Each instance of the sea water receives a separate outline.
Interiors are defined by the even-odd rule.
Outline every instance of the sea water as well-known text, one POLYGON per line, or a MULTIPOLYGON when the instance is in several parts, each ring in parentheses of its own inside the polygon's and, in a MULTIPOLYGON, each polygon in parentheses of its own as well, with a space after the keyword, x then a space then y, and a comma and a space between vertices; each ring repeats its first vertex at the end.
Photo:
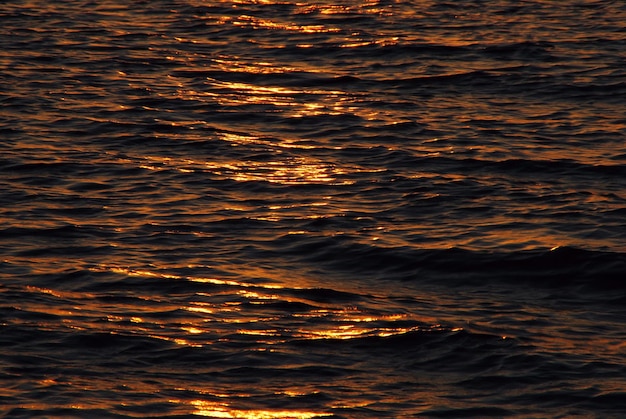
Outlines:
POLYGON ((511 1, 293 1, 289 0, 9 1, 0 4, 0 413, 8 418, 55 417, 86 418, 185 417, 246 418, 407 418, 411 417, 618 418, 626 416, 626 8, 623 1, 545 0, 511 1))

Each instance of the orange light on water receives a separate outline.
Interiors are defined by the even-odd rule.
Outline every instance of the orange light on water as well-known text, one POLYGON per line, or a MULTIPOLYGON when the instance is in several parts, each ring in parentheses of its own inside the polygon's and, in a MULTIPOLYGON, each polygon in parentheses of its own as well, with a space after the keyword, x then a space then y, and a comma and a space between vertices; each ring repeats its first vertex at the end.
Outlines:
POLYGON ((309 411, 287 410, 256 410, 258 409, 243 410, 231 408, 228 403, 219 403, 200 400, 195 400, 190 403, 195 409, 194 414, 200 416, 206 416, 216 418, 235 418, 258 419, 309 419, 318 417, 329 416, 329 413, 325 413, 309 411))
POLYGON ((256 284, 231 280, 223 280, 215 278, 203 277, 189 277, 141 269, 133 269, 114 266, 116 267, 99 266, 90 269, 94 271, 109 271, 125 275, 139 277, 153 277, 177 280, 186 280, 194 282, 199 282, 220 285, 228 285, 240 287, 250 287, 274 289, 284 288, 282 286, 270 284, 256 284))
POLYGON ((291 23, 279 22, 247 15, 241 15, 236 20, 231 23, 235 26, 249 26, 258 29, 264 29, 279 30, 292 31, 304 33, 320 33, 339 32, 340 28, 329 28, 322 25, 298 25, 291 23))

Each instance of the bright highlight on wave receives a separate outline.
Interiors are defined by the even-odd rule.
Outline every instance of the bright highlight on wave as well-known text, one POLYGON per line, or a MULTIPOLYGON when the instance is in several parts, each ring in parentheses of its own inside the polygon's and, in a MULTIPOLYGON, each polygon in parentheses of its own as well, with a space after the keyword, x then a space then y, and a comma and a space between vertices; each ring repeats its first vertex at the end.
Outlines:
MULTIPOLYGON (((355 182, 350 179, 339 179, 343 177, 364 171, 364 169, 354 167, 345 169, 313 158, 296 156, 283 156, 280 151, 275 151, 276 158, 268 161, 240 160, 218 161, 220 160, 205 161, 188 158, 182 159, 164 158, 153 156, 136 157, 137 166, 143 169, 154 171, 175 170, 183 173, 206 172, 222 177, 238 181, 264 181, 286 185, 303 184, 322 184, 349 185, 355 182)), ((243 142, 261 141, 251 137, 229 135, 223 137, 227 141, 232 142, 234 146, 243 142)), ((285 147, 298 147, 285 143, 285 147)))
MULTIPOLYGON (((154 319, 149 309, 141 317, 138 312, 132 317, 121 315, 109 316, 108 321, 123 328, 112 331, 122 333, 132 333, 136 330, 156 338, 173 342, 179 345, 198 347, 224 342, 243 340, 250 342, 250 337, 259 345, 257 350, 267 350, 267 346, 290 341, 345 340, 377 337, 382 338, 416 332, 428 333, 447 330, 436 324, 428 325, 413 315, 406 313, 379 313, 354 307, 347 307, 338 303, 322 303, 317 300, 315 289, 256 284, 211 278, 189 277, 140 269, 133 269, 118 267, 97 267, 96 271, 104 270, 132 277, 194 282, 208 284, 206 291, 196 291, 192 298, 171 309, 180 310, 190 313, 173 323, 154 319), (284 327, 285 322, 297 322, 299 327, 284 327), (300 307, 295 313, 291 307, 300 307)), ((158 297, 142 296, 149 302, 160 304, 158 297)))
POLYGON ((248 26, 258 29, 281 30, 298 32, 311 34, 312 33, 319 33, 340 32, 339 28, 330 27, 330 28, 323 25, 299 25, 291 23, 279 22, 252 16, 242 15, 231 23, 235 26, 248 26))
POLYGON ((194 415, 216 418, 234 418, 257 419, 310 419, 320 417, 326 417, 330 414, 317 412, 292 410, 245 410, 233 409, 226 403, 218 403, 199 400, 195 400, 190 403, 196 409, 194 415))

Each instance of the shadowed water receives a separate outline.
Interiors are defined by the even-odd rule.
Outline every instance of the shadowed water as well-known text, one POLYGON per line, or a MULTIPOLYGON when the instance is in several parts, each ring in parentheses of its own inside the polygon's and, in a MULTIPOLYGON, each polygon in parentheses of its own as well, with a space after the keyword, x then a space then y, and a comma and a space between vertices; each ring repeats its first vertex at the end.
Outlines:
POLYGON ((507 417, 618 418, 626 416, 626 274, 626 6, 621 1, 370 1, 366 2, 214 1, 93 2, 73 0, 52 4, 41 1, 10 1, 0 4, 0 413, 6 417, 132 418, 137 417, 307 418, 507 417))

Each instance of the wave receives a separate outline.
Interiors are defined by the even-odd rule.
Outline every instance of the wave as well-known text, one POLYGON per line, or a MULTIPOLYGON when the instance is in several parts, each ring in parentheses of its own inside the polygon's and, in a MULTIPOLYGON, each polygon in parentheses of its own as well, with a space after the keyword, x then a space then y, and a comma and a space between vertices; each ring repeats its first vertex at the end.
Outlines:
POLYGON ((346 238, 336 237, 321 237, 298 240, 290 236, 275 240, 273 247, 285 258, 356 275, 366 274, 373 277, 410 281, 435 282, 442 285, 456 286, 460 285, 479 286, 497 282, 544 287, 583 287, 591 290, 607 292, 626 289, 626 280, 622 277, 626 269, 626 254, 607 251, 595 251, 569 247, 511 252, 475 251, 457 248, 445 249, 419 250, 408 247, 398 247, 394 248, 356 243, 346 238))
POLYGON ((494 45, 490 45, 484 46, 483 52, 488 55, 494 55, 501 59, 505 58, 519 60, 532 60, 533 62, 548 61, 553 59, 553 56, 548 52, 555 47, 554 43, 548 42, 535 42, 525 41, 523 42, 505 43, 494 45))

